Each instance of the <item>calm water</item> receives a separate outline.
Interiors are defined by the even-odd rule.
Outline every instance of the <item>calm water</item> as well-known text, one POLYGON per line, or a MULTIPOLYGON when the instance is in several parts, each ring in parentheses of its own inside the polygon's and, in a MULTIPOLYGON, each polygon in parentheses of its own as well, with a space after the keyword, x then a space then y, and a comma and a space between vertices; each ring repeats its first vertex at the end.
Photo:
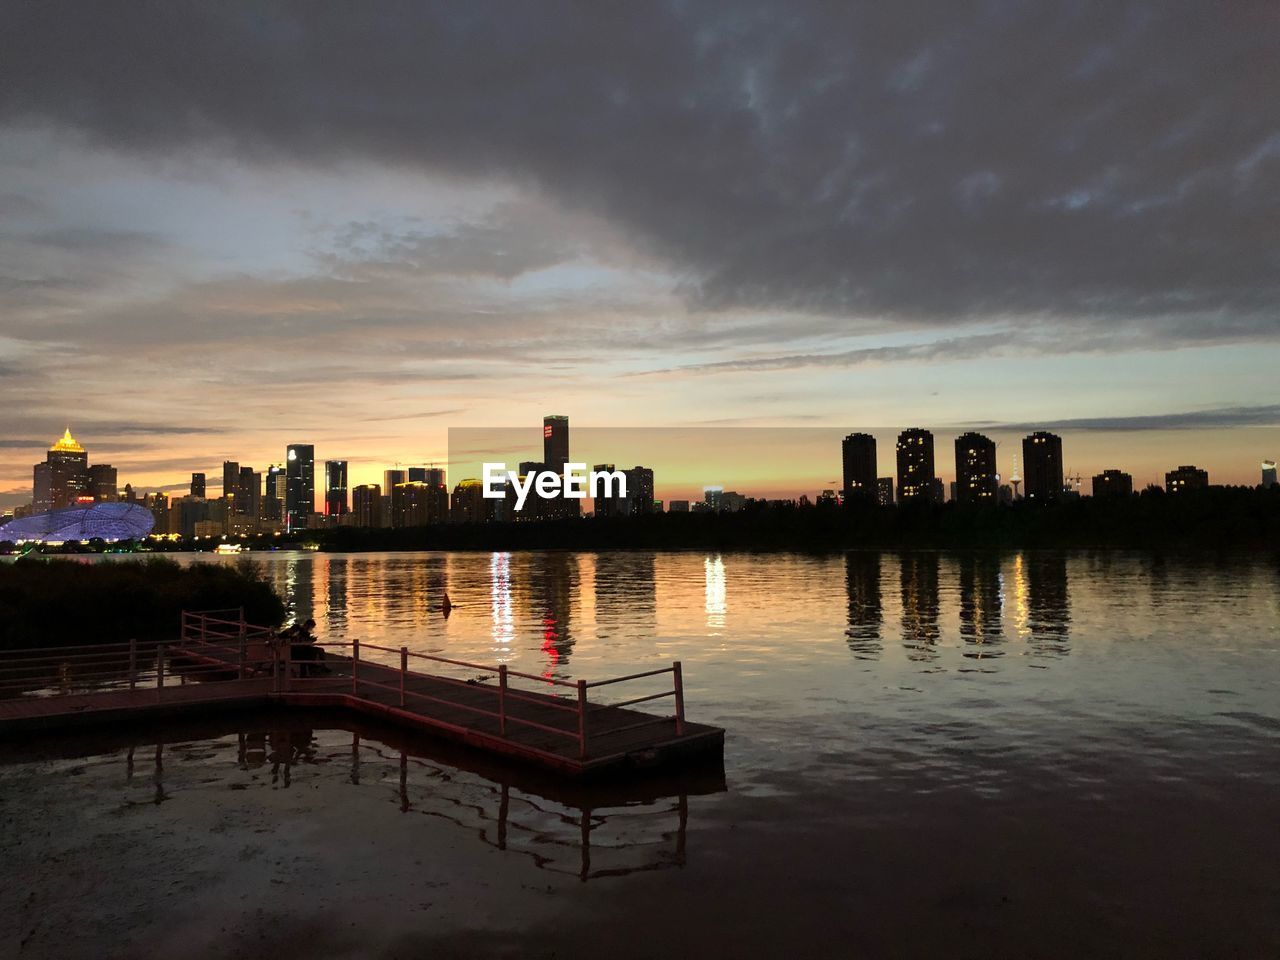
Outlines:
MULTIPOLYGON (((801 945, 816 954, 1007 956, 1280 956, 1280 568, 1269 558, 1199 561, 1110 554, 855 554, 832 557, 619 553, 255 555, 298 618, 314 617, 323 639, 358 639, 562 678, 596 679, 682 660, 689 717, 727 728, 724 777, 664 783, 645 796, 569 793, 375 730, 324 720, 177 730, 21 757, 0 770, 9 857, 33 865, 48 851, 21 832, 34 828, 20 794, 55 823, 73 819, 85 844, 131 835, 123 869, 150 890, 144 855, 200 849, 218 896, 179 869, 201 908, 183 915, 223 918, 211 942, 274 941, 299 923, 330 932, 317 954, 360 955, 445 947, 467 954, 570 953, 637 923, 649 939, 621 938, 614 950, 624 956, 769 954, 801 945), (353 893, 369 903, 353 948, 331 910, 353 893), (301 829, 305 835, 282 848, 254 831, 258 821, 301 829), (248 884, 280 906, 269 924, 234 890, 248 884), (438 610, 445 590, 456 607, 447 619, 438 610), (210 830, 227 846, 208 851, 210 830)), ((162 949, 172 931, 150 912, 129 949, 162 949)), ((104 937, 127 912, 89 911, 104 937)), ((183 562, 235 562, 200 554, 183 562)))

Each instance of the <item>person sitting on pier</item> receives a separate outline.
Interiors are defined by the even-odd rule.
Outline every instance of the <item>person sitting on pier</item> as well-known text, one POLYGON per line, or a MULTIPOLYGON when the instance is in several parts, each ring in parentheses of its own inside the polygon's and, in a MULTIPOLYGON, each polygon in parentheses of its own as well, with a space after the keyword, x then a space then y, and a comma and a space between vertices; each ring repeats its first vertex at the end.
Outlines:
POLYGON ((290 658, 298 664, 298 676, 303 677, 313 676, 319 673, 330 673, 329 669, 323 666, 324 651, 316 645, 316 640, 312 632, 316 625, 314 619, 308 619, 304 624, 291 627, 285 633, 290 645, 290 658))

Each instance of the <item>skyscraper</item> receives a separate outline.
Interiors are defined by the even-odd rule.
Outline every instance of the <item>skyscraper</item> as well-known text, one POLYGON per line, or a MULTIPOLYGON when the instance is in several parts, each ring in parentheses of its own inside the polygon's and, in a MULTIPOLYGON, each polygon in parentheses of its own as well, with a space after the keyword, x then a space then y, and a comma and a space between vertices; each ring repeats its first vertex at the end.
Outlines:
POLYGON ((851 433, 845 437, 842 443, 843 477, 843 495, 846 502, 857 498, 872 500, 877 496, 877 460, 876 441, 873 436, 863 433, 851 433))
POLYGON ((934 485, 935 473, 933 436, 930 431, 919 428, 910 428, 900 433, 897 439, 896 452, 898 481, 897 498, 900 504, 916 501, 925 502, 933 499, 935 495, 934 485))
POLYGON ((382 491, 378 484, 371 485, 358 485, 352 491, 352 511, 355 525, 359 527, 376 528, 383 526, 382 491))
POLYGON ((204 498, 206 494, 206 475, 202 472, 193 472, 191 476, 190 493, 192 497, 204 498))
POLYGON ((309 515, 314 511, 314 490, 315 482, 314 459, 314 446, 309 444, 290 444, 286 450, 285 513, 284 519, 286 532, 307 528, 309 515))
POLYGON ((348 464, 346 460, 326 460, 325 465, 325 515, 339 517, 348 513, 348 464))
POLYGON ((1275 461, 1269 459, 1262 461, 1261 468, 1261 484, 1264 489, 1269 489, 1273 487, 1277 484, 1277 465, 1275 461))
POLYGON ((547 470, 560 473, 569 459, 569 423, 568 416, 552 415, 544 417, 544 462, 547 470))
POLYGON ((995 443, 986 436, 973 432, 966 432, 955 439, 956 478, 954 499, 958 502, 971 504, 996 503, 999 479, 997 468, 995 443))
POLYGON ((89 495, 88 453, 72 436, 67 427, 62 438, 58 439, 47 451, 45 462, 33 467, 33 509, 38 513, 75 504, 80 497, 89 495))
POLYGON ((893 477, 881 477, 877 479, 877 503, 881 506, 891 506, 894 502, 894 481, 893 477))
POLYGON ((1170 494, 1178 494, 1194 490, 1202 490, 1208 488, 1208 472, 1191 465, 1181 465, 1177 469, 1166 473, 1166 491, 1170 494))
POLYGON ((624 471, 627 487, 626 510, 633 515, 645 515, 653 513, 655 507, 654 470, 640 465, 624 471))
POLYGON ((242 466, 239 471, 236 495, 236 511, 239 515, 256 518, 260 515, 261 503, 262 475, 248 466, 242 466))
POLYGON ((118 499, 117 470, 109 464, 96 464, 88 467, 88 484, 87 495, 91 496, 95 502, 116 502, 118 499))
POLYGON ((286 474, 283 466, 279 464, 271 464, 266 472, 265 483, 265 492, 262 507, 261 514, 264 519, 278 521, 282 520, 284 515, 284 505, 286 474))
POLYGON ((224 461, 222 468, 222 498, 227 505, 228 513, 239 513, 243 512, 238 501, 238 491, 240 480, 240 467, 238 462, 232 461, 224 461))
POLYGON ((1044 431, 1038 431, 1022 439, 1022 446, 1025 496, 1028 500, 1047 502, 1062 499, 1064 487, 1064 477, 1062 455, 1062 442, 1060 436, 1044 431))
POLYGON ((1133 492, 1132 476, 1117 469, 1108 469, 1093 477, 1092 484, 1094 498, 1116 497, 1121 498, 1131 496, 1133 492))

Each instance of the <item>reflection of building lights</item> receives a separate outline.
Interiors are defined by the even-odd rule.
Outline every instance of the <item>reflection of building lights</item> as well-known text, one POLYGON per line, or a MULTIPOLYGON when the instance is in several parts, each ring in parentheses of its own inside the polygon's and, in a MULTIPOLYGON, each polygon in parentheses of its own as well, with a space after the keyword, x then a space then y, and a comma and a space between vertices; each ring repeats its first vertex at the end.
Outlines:
POLYGON ((718 554, 714 557, 708 557, 704 559, 705 589, 705 608, 708 626, 723 626, 727 610, 725 570, 722 557, 718 554))
POLYGON ((1029 610, 1027 577, 1024 567, 1024 556, 1020 552, 1014 559, 1013 586, 1015 609, 1015 628, 1018 634, 1024 636, 1028 633, 1029 610))
POLYGON ((490 560, 492 640, 500 655, 507 653, 514 637, 510 572, 510 553, 493 553, 490 560))

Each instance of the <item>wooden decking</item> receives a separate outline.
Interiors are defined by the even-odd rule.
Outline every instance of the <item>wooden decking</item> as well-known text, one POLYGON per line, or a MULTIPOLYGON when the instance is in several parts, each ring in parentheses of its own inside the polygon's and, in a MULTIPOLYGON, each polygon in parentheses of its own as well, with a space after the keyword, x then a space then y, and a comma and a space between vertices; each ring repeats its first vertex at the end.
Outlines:
POLYGON ((266 660, 252 644, 190 637, 160 649, 154 678, 139 686, 132 666, 132 688, 120 683, 113 689, 0 699, 0 729, 46 728, 195 711, 271 705, 348 709, 572 777, 663 768, 690 761, 722 762, 724 730, 684 719, 680 665, 596 684, 570 683, 384 648, 373 648, 375 657, 399 654, 399 668, 367 659, 356 644, 348 656, 331 650, 324 660, 325 672, 300 677, 301 664, 289 661, 287 650, 281 659, 266 660), (633 698, 622 703, 657 702, 674 695, 675 715, 663 716, 588 700, 588 693, 599 687, 666 675, 675 677, 675 689, 633 698), (485 672, 466 680, 408 669, 410 656, 485 672), (529 688, 530 684, 567 692, 562 695, 529 688))

